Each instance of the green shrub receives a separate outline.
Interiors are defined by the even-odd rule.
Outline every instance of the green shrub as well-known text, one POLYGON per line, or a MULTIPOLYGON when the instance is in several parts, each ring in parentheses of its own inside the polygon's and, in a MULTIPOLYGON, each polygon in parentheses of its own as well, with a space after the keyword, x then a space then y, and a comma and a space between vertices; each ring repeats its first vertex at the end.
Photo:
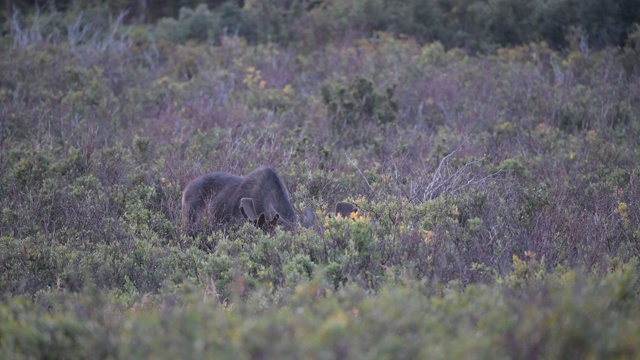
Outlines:
POLYGON ((221 29, 219 25, 219 20, 209 8, 206 4, 199 4, 194 10, 187 7, 180 8, 178 19, 170 18, 163 18, 158 23, 156 31, 158 36, 166 38, 173 42, 183 44, 188 40, 193 40, 202 42, 208 40, 215 41, 220 34, 221 29))
POLYGON ((640 200, 637 189, 640 94, 635 68, 635 33, 630 32, 625 48, 604 47, 634 17, 616 13, 631 6, 627 0, 601 10, 602 2, 432 1, 331 0, 322 2, 260 1, 184 8, 182 17, 153 24, 154 18, 137 19, 136 11, 170 17, 193 2, 161 4, 147 11, 131 4, 131 14, 113 19, 108 12, 127 2, 89 5, 82 1, 59 12, 8 16, 0 36, 0 178, 0 358, 82 357, 127 358, 269 357, 280 358, 638 358, 638 265, 640 217, 635 206, 640 200), (181 233, 181 191, 190 180, 212 170, 244 175, 258 166, 273 166, 287 185, 295 209, 313 211, 316 223, 264 232, 248 223, 224 228, 209 219, 202 220, 208 232, 194 238, 181 233), (360 211, 348 220, 332 216, 337 201, 354 201, 360 211), (559 29, 554 19, 563 19, 567 29, 559 29))
POLYGON ((383 95, 374 89, 373 83, 367 79, 360 77, 348 82, 341 80, 324 84, 321 89, 323 102, 327 106, 328 112, 332 125, 333 135, 349 143, 361 143, 370 133, 370 125, 383 126, 395 120, 397 116, 397 104, 393 98, 393 88, 387 88, 383 95))

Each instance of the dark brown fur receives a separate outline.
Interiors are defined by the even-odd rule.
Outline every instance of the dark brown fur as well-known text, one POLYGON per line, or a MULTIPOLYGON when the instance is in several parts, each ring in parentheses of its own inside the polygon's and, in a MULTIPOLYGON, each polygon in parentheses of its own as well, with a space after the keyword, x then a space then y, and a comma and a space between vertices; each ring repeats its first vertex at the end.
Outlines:
POLYGON ((182 200, 182 222, 183 231, 193 236, 200 232, 200 219, 208 204, 215 223, 224 226, 241 221, 245 219, 253 221, 257 224, 278 222, 291 225, 297 221, 297 216, 290 202, 288 190, 283 182, 271 168, 262 167, 253 171, 243 177, 221 172, 214 172, 203 175, 190 182, 184 190, 182 200), (254 211, 258 218, 262 215, 265 215, 261 222, 247 216, 247 210, 244 214, 241 209, 241 201, 244 198, 252 199, 254 211))
POLYGON ((358 208, 355 204, 350 203, 346 202, 340 202, 336 204, 336 215, 339 216, 346 218, 350 218, 352 213, 357 213, 359 209, 358 208))

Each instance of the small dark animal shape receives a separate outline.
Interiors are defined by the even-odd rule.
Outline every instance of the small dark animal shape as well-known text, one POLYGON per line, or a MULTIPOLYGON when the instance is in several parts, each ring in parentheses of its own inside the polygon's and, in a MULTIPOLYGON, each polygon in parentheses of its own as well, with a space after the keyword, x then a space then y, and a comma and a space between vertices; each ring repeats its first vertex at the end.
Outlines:
POLYGON ((338 202, 336 205, 336 215, 339 216, 346 218, 350 218, 351 214, 353 213, 357 213, 359 209, 358 208, 357 206, 351 203, 345 202, 338 202))
MULTIPOLYGON (((210 203, 210 210, 216 222, 223 226, 229 225, 246 219, 253 222, 257 227, 264 228, 272 227, 278 224, 291 225, 299 220, 291 204, 288 191, 284 183, 271 168, 263 167, 255 170, 244 176, 238 176, 221 172, 214 172, 203 175, 190 182, 184 190, 182 200, 182 230, 193 237, 199 232, 200 220, 206 206, 210 203)), ((303 225, 312 220, 307 218, 309 212, 305 212, 302 221, 303 225)))

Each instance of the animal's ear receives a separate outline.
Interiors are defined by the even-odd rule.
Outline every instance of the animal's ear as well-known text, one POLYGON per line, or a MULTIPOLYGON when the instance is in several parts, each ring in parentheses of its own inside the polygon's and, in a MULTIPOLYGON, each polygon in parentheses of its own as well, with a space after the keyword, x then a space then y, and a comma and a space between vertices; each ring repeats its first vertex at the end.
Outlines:
POLYGON ((256 225, 258 228, 262 228, 264 225, 266 221, 266 217, 264 213, 261 213, 258 219, 257 220, 256 225))
POLYGON ((252 221, 254 221, 258 220, 258 216, 255 210, 255 208, 254 203, 252 198, 241 198, 240 203, 240 210, 245 219, 252 221))
POLYGON ((270 221, 268 225, 271 227, 275 227, 276 226, 280 216, 279 213, 276 213, 272 220, 270 221))
POLYGON ((268 219, 266 214, 265 213, 261 213, 259 217, 254 223, 257 227, 264 230, 273 228, 276 226, 280 216, 277 212, 275 215, 272 219, 268 219))
POLYGON ((338 202, 336 205, 336 215, 341 216, 345 218, 349 218, 353 212, 357 213, 358 211, 358 207, 354 204, 347 202, 338 202))

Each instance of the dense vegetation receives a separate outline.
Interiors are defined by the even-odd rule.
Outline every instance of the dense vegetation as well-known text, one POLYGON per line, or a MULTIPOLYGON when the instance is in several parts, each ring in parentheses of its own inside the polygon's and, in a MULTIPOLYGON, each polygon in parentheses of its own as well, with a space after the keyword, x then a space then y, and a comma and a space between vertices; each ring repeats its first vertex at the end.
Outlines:
POLYGON ((185 7, 173 18, 174 3, 159 14, 121 2, 62 2, 63 7, 45 6, 36 11, 24 5, 5 10, 0 47, 0 358, 635 358, 640 357, 640 146, 640 27, 635 1, 507 1, 392 1, 352 0, 348 1, 231 2, 185 7), (192 178, 215 169, 243 175, 261 164, 275 168, 288 186, 296 209, 314 208, 319 221, 312 227, 266 233, 247 224, 193 239, 180 234, 181 191, 192 178), (354 219, 329 218, 333 204, 347 199, 362 208, 354 219))

